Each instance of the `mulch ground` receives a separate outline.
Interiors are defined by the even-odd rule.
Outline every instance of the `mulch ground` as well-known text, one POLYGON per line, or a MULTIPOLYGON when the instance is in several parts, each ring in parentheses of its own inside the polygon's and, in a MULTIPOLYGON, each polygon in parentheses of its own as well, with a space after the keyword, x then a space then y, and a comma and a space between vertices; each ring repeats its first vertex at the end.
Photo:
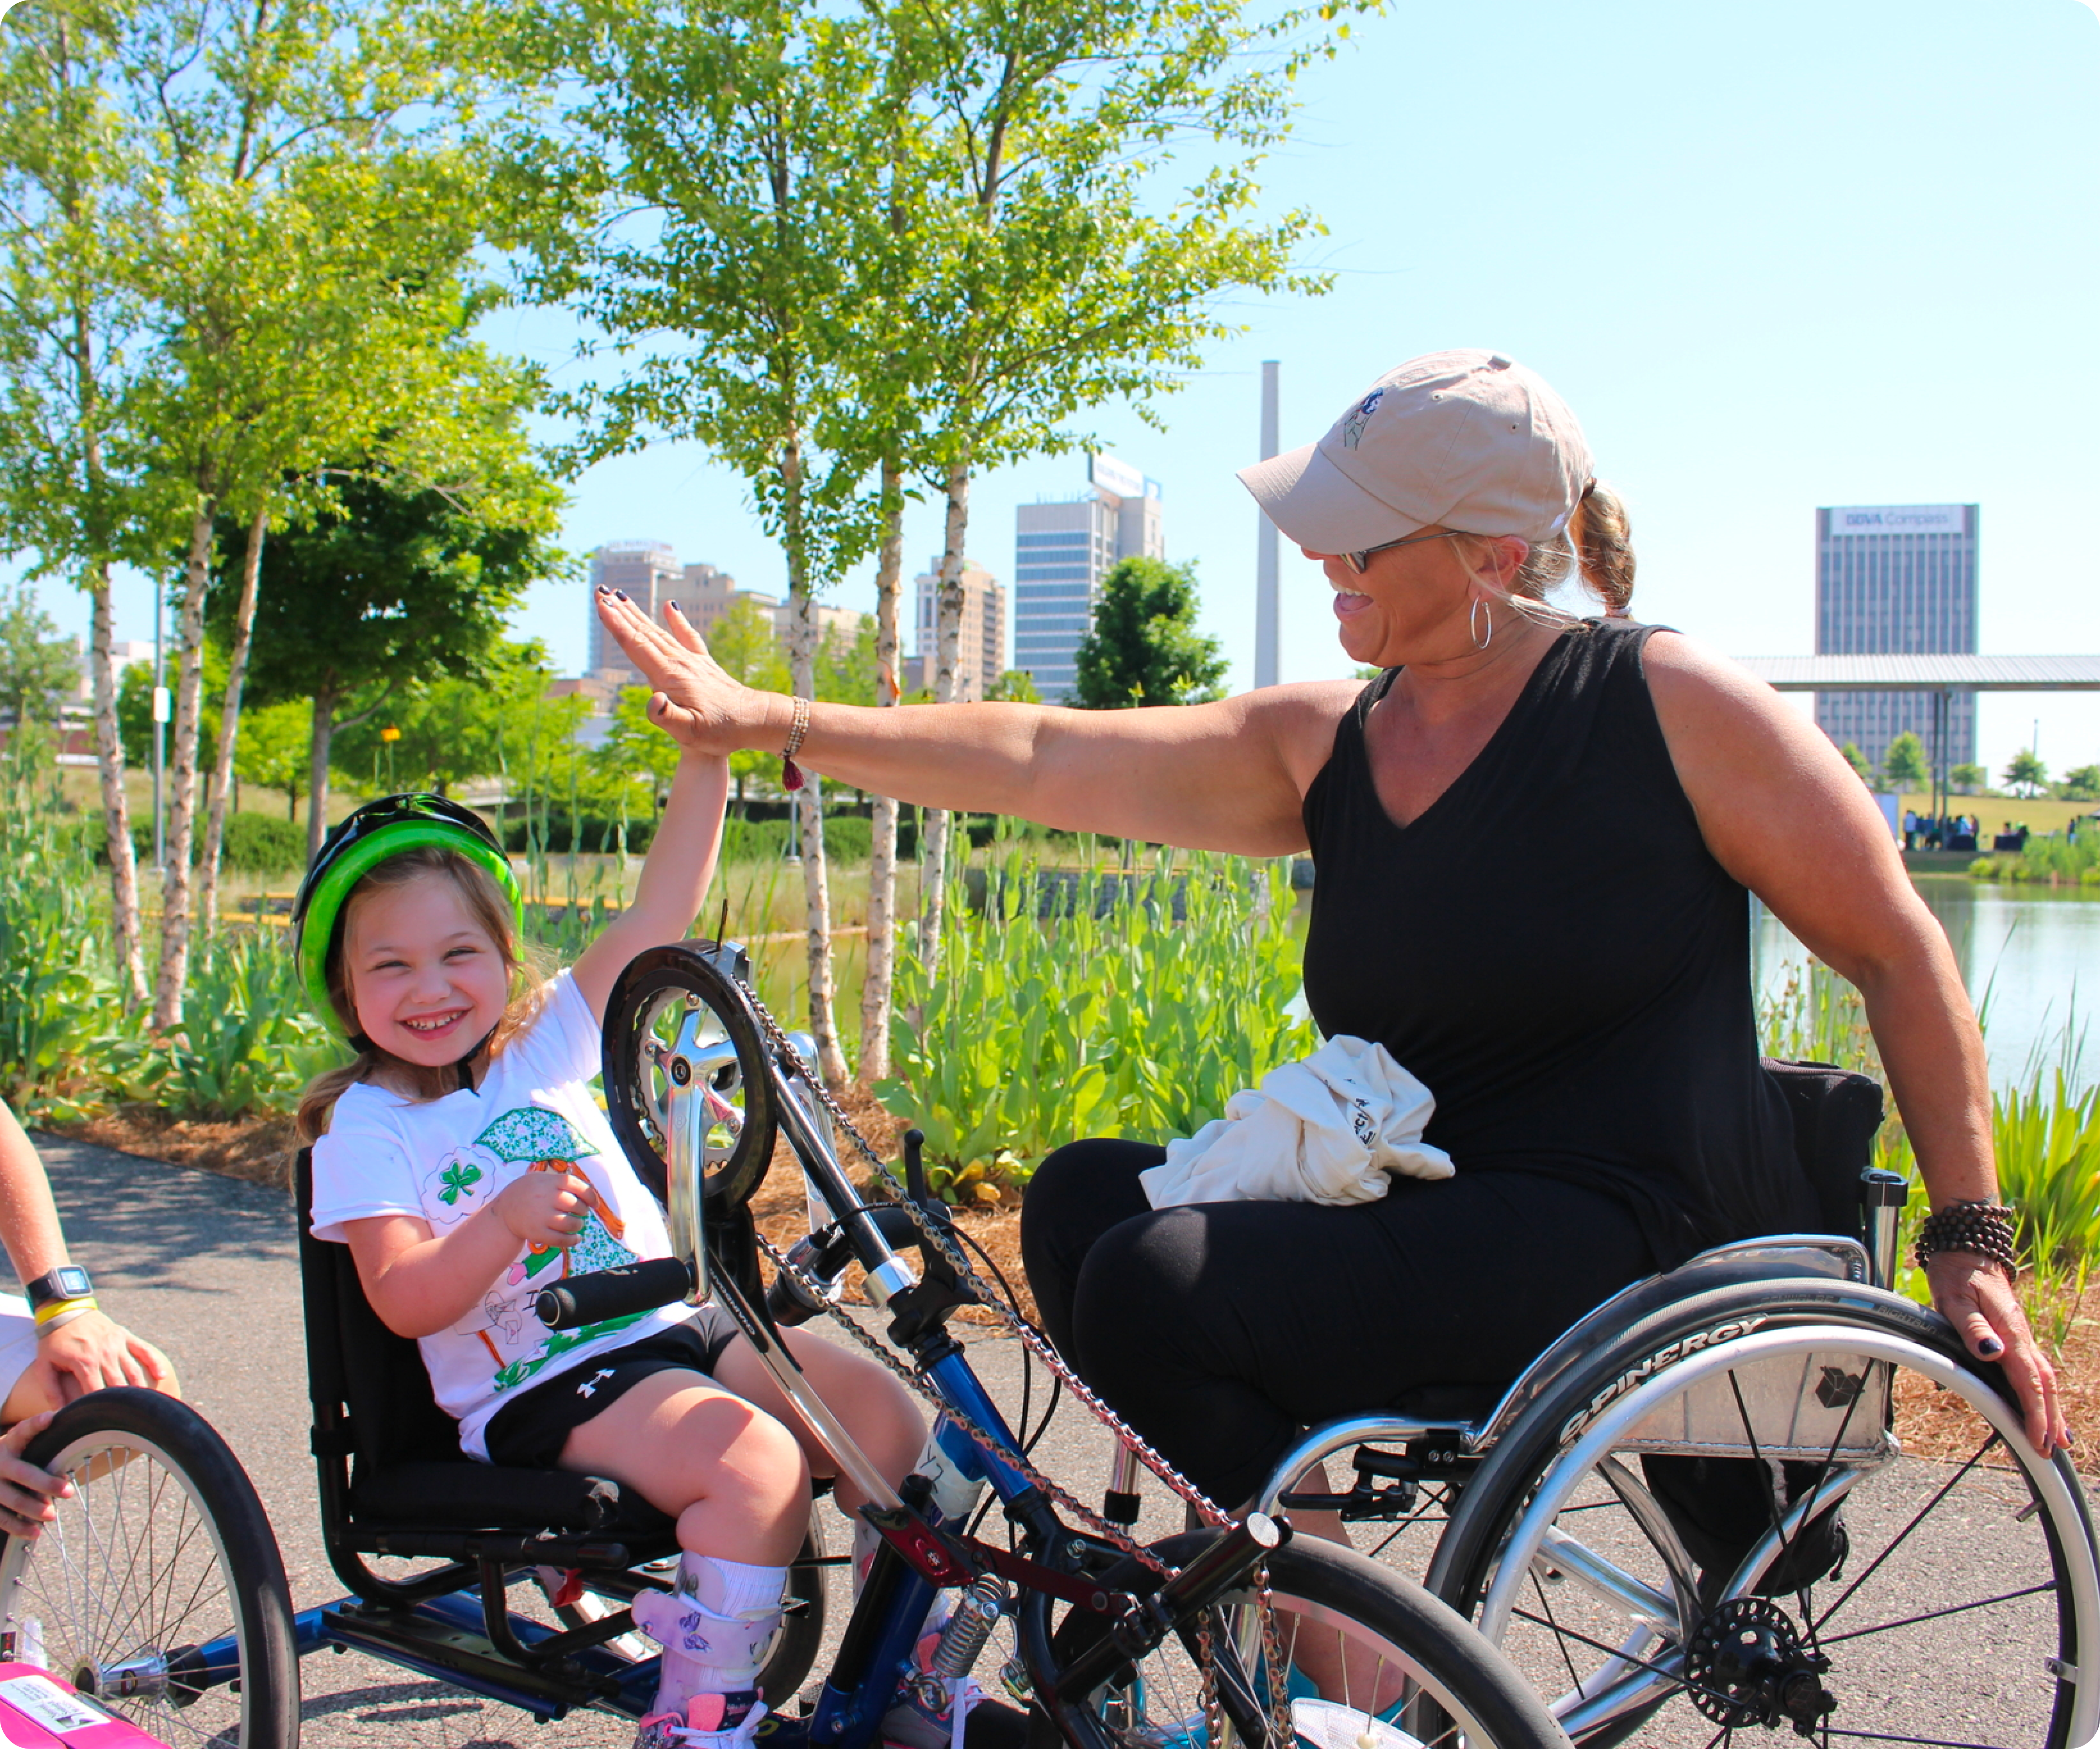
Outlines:
MULTIPOLYGON (((289 1187, 295 1141, 289 1118, 229 1122, 177 1121, 152 1106, 127 1106, 86 1122, 51 1126, 60 1133, 108 1147, 277 1187, 289 1187)), ((2031 1306, 2038 1329, 2062 1332, 2055 1361, 2068 1420, 2085 1441, 2075 1451, 2080 1470, 2100 1475, 2100 1286, 2075 1297, 2066 1289, 2058 1304, 2031 1306)), ((1938 1459, 1967 1460, 1983 1442, 1983 1424, 1957 1398, 1911 1374, 1899 1382, 1896 1430, 1907 1452, 1938 1459)), ((1012 1284, 1024 1316, 1035 1318, 1020 1259, 1018 1199, 1009 1193, 1000 1206, 982 1205, 957 1211, 958 1225, 1012 1284)), ((783 1251, 807 1230, 805 1193, 795 1159, 783 1141, 752 1208, 758 1226, 770 1242, 783 1251)), ((865 1090, 855 1086, 843 1102, 854 1124, 886 1159, 898 1159, 903 1124, 881 1108, 865 1090)), ((846 1297, 852 1303, 866 1304, 858 1265, 848 1271, 846 1297)), ((965 1322, 995 1323, 988 1311, 968 1310, 957 1315, 965 1322)))

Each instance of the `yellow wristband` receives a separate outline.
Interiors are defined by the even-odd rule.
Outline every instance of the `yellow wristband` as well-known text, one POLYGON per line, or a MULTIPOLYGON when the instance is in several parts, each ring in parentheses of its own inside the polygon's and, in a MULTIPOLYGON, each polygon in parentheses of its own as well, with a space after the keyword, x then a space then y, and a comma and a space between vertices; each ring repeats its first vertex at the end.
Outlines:
POLYGON ((98 1302, 92 1296, 82 1297, 49 1301, 37 1308, 33 1314, 36 1324, 40 1329, 60 1316, 73 1311, 85 1311, 99 1310, 98 1302))

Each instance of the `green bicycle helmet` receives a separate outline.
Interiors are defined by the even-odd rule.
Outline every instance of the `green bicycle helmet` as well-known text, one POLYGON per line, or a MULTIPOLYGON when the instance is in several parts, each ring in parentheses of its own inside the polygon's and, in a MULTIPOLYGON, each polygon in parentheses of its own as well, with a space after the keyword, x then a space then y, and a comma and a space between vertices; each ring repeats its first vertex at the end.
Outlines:
POLYGON ((359 808, 333 829, 313 860, 296 894, 292 918, 293 953, 302 983, 315 1012, 335 1031, 355 1042, 354 1018, 339 1014, 329 991, 326 967, 341 922, 344 904, 359 881, 374 866, 391 856, 425 846, 441 846, 465 856, 491 875, 513 908, 517 930, 523 935, 523 896, 506 855, 488 824, 470 810, 435 793, 409 793, 386 797, 359 808))

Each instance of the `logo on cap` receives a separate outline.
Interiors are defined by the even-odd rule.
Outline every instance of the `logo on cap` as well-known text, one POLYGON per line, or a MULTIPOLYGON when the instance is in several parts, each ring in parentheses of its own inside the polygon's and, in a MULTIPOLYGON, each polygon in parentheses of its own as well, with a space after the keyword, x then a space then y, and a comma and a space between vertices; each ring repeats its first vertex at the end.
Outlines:
POLYGON ((1371 391, 1348 418, 1343 426, 1343 443, 1345 448, 1356 449, 1371 417, 1376 411, 1386 392, 1383 386, 1371 391))

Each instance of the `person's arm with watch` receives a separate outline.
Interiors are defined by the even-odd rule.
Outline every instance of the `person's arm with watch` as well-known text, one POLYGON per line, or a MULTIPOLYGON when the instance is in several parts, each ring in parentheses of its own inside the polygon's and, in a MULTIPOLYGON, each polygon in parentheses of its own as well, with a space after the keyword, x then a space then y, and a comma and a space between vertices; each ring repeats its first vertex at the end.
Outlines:
POLYGON ((0 1423, 13 1423, 42 1411, 55 1409, 90 1390, 130 1384, 177 1393, 174 1368, 158 1349, 112 1320, 98 1305, 89 1273, 71 1262, 46 1173, 32 1143, 4 1102, 0 1102, 0 1240, 24 1285, 36 1325, 35 1358, 14 1383, 0 1408, 0 1423))

